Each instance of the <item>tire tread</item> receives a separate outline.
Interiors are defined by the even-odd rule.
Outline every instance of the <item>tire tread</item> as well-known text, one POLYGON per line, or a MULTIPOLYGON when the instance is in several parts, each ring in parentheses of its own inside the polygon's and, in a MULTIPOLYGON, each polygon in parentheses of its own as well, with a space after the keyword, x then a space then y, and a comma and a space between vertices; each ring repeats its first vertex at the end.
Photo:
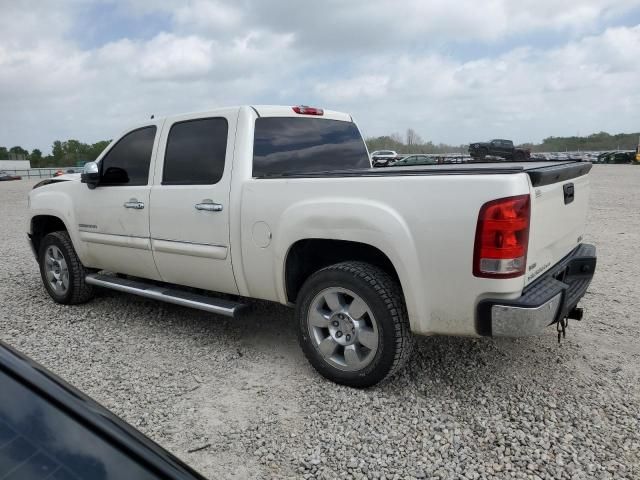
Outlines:
MULTIPOLYGON (((378 267, 365 262, 357 261, 345 261, 324 268, 313 274, 311 278, 327 272, 336 271, 348 274, 368 284, 376 293, 383 302, 392 319, 394 327, 395 347, 394 358, 390 368, 382 377, 374 380, 354 383, 350 382, 351 386, 367 387, 384 381, 399 371, 405 364, 410 357, 413 349, 413 339, 408 318, 406 307, 400 286, 397 281, 386 272, 378 267)), ((312 358, 307 350, 303 349, 307 359, 313 365, 312 358)), ((298 303, 302 300, 298 298, 298 303)))
POLYGON ((68 265, 71 272, 70 278, 71 282, 70 288, 72 293, 63 301, 53 298, 57 302, 67 304, 78 304, 85 303, 93 297, 94 291, 91 285, 86 284, 85 279, 88 272, 78 257, 76 253, 69 235, 67 231, 57 231, 47 234, 42 241, 43 250, 49 244, 46 237, 53 237, 61 244, 65 251, 64 253, 68 256, 68 265))

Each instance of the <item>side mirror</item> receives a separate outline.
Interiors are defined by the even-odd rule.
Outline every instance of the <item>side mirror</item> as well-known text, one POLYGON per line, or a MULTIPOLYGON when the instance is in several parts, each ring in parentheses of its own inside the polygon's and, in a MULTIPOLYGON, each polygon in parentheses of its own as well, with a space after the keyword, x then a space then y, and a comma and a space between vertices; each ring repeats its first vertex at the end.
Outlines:
POLYGON ((100 178, 99 167, 96 162, 87 162, 84 167, 83 172, 81 175, 81 182, 86 183, 89 189, 95 189, 99 182, 100 178))

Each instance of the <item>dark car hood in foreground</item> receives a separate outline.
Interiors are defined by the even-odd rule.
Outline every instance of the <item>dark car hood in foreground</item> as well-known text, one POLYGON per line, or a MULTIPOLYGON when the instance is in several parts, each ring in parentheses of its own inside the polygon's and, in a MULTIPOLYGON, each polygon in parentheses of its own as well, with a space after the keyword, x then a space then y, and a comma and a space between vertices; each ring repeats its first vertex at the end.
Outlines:
POLYGON ((38 364, 0 342, 0 478, 28 480, 33 479, 75 480, 80 479, 102 480, 121 479, 169 479, 200 480, 204 478, 177 458, 100 405, 38 364))

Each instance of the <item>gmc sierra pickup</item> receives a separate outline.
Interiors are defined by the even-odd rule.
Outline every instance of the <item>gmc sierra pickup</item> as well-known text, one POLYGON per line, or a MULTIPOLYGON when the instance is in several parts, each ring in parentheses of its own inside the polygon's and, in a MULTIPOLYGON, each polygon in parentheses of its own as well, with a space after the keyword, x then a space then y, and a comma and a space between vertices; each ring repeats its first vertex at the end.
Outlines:
POLYGON ((151 120, 126 131, 109 145, 96 161, 86 164, 83 175, 69 174, 39 182, 29 194, 28 233, 46 290, 56 303, 75 304, 88 301, 97 286, 240 318, 248 297, 295 306, 299 343, 310 362, 325 378, 358 388, 373 385, 397 371, 410 354, 413 335, 519 336, 537 334, 549 325, 582 315, 577 305, 592 279, 596 263, 595 248, 582 242, 589 190, 589 162, 539 162, 371 168, 368 150, 352 118, 347 114, 310 107, 246 106, 151 120))

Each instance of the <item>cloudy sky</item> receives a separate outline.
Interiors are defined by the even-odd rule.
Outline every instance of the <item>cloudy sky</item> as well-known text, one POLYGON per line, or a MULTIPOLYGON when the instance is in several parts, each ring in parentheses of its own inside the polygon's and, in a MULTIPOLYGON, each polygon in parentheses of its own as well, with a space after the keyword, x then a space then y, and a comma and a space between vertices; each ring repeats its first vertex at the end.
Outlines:
POLYGON ((88 142, 111 138, 128 125, 150 117, 241 104, 305 104, 351 112, 366 137, 414 129, 426 140, 456 144, 498 137, 513 138, 516 142, 538 141, 547 136, 586 134, 599 131, 628 132, 640 131, 640 0, 457 0, 357 1, 235 0, 132 0, 89 2, 81 0, 0 0, 0 145, 39 148, 48 154, 52 140, 74 138, 88 142))

